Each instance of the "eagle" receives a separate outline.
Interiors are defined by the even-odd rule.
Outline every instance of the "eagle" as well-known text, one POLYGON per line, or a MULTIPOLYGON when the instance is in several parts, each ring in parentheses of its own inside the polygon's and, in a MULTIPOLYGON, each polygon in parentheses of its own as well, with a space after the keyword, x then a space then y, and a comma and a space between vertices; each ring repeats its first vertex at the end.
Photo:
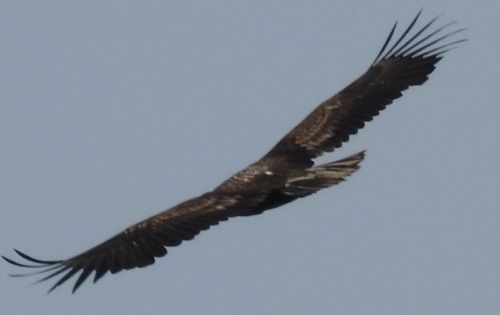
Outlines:
POLYGON ((92 273, 94 283, 108 273, 114 274, 123 270, 145 267, 154 263, 156 259, 167 254, 167 248, 180 245, 184 241, 191 240, 202 231, 230 218, 240 216, 252 216, 302 198, 339 183, 358 170, 365 155, 363 151, 329 163, 315 164, 314 159, 327 152, 331 152, 338 148, 388 105, 401 96, 403 91, 412 86, 423 84, 445 53, 465 40, 451 37, 465 29, 448 28, 456 22, 451 22, 440 27, 434 27, 437 16, 416 29, 422 11, 421 9, 399 36, 394 36, 398 22, 394 23, 380 50, 366 72, 342 90, 319 105, 296 126, 275 144, 263 157, 232 176, 210 191, 152 216, 127 228, 104 242, 75 256, 61 260, 45 260, 34 258, 14 248, 20 259, 16 260, 3 256, 4 261, 16 266, 31 269, 35 272, 10 275, 16 277, 35 275, 42 277, 36 283, 52 279, 57 279, 47 292, 52 291, 79 272, 72 289, 73 294, 92 273))

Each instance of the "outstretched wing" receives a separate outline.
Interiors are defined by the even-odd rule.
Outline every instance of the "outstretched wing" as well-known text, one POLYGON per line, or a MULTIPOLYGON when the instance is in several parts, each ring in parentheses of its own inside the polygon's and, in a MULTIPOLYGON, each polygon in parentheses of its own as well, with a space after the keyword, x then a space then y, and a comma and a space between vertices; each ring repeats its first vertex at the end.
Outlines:
POLYGON ((460 29, 442 34, 443 30, 455 22, 450 23, 433 31, 428 30, 437 18, 433 19, 411 35, 413 29, 422 11, 420 11, 398 39, 392 44, 392 40, 397 23, 393 27, 382 48, 372 64, 364 74, 340 92, 321 104, 274 146, 264 158, 281 154, 285 154, 303 162, 307 162, 327 151, 332 151, 348 140, 350 135, 354 134, 389 104, 402 95, 401 92, 414 85, 420 85, 428 79, 428 75, 433 71, 437 62, 442 58, 442 54, 464 40, 446 41, 450 36, 464 30, 460 29))
POLYGON ((99 245, 81 254, 65 260, 48 261, 36 259, 16 250, 17 254, 28 262, 22 263, 3 256, 6 261, 17 266, 38 269, 32 273, 12 275, 13 276, 24 276, 36 274, 44 274, 40 282, 59 276, 59 280, 50 288, 50 292, 79 272, 81 272, 73 287, 74 293, 91 273, 95 272, 94 283, 108 272, 116 273, 122 270, 146 266, 154 263, 156 257, 163 257, 167 252, 166 246, 177 246, 183 241, 193 239, 199 232, 233 216, 246 213, 261 201, 259 195, 221 194, 212 192, 182 203, 173 208, 151 217, 130 227, 99 245))

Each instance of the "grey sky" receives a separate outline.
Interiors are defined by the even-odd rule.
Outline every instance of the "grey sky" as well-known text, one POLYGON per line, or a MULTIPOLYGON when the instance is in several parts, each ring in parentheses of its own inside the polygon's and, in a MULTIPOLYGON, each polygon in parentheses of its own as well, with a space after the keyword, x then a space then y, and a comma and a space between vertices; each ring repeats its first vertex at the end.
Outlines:
POLYGON ((0 254, 12 256, 13 246, 42 259, 66 258, 99 243, 134 222, 208 190, 261 155, 320 102, 360 75, 373 59, 396 18, 405 26, 422 6, 424 21, 442 12, 441 24, 455 19, 469 30, 463 35, 471 40, 447 55, 425 85, 411 89, 338 151, 321 160, 332 160, 367 148, 367 157, 360 169, 345 183, 260 216, 230 220, 169 251, 168 255, 149 268, 105 276, 96 286, 86 282, 74 297, 66 284, 47 297, 47 283, 27 288, 34 278, 14 279, 6 275, 20 270, 0 262, 0 298, 3 314, 329 314, 496 314, 500 309, 500 165, 498 93, 500 89, 500 5, 498 1, 422 1, 405 5, 400 1, 334 1, 3 1, 0 7, 0 196, 0 254))

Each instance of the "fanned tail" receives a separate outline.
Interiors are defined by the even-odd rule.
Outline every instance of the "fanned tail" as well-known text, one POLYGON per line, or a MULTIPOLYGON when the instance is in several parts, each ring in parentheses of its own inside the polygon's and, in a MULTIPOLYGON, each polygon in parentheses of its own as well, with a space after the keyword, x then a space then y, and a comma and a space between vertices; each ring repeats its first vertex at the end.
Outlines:
POLYGON ((355 154, 339 160, 332 162, 312 167, 297 175, 291 178, 287 181, 285 193, 290 195, 294 195, 299 197, 303 197, 316 192, 324 188, 332 186, 339 183, 360 168, 360 162, 364 159, 365 151, 362 151, 355 154))

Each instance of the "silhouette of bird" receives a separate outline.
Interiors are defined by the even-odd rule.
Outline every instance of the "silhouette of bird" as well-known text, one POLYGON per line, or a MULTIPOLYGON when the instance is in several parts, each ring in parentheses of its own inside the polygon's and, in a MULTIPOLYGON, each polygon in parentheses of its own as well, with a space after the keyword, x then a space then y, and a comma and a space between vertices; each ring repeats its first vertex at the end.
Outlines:
POLYGON ((366 72, 338 93, 318 106, 259 160, 235 174, 211 191, 177 205, 131 226, 101 244, 70 258, 62 260, 43 260, 34 258, 20 251, 14 250, 25 261, 21 262, 2 256, 9 264, 36 270, 32 273, 10 275, 15 277, 38 274, 44 275, 37 283, 59 277, 49 292, 80 272, 73 286, 73 293, 94 272, 94 283, 108 272, 112 273, 153 264, 156 258, 167 254, 167 247, 177 246, 184 241, 193 239, 200 232, 231 217, 255 215, 317 192, 340 182, 357 170, 364 157, 364 151, 330 163, 315 165, 313 160, 324 153, 333 151, 338 148, 382 110, 402 95, 403 91, 411 86, 423 84, 446 52, 466 39, 453 40, 449 38, 464 29, 446 31, 454 22, 432 29, 437 17, 415 30, 415 26, 421 14, 421 9, 397 39, 393 39, 397 24, 395 23, 375 59, 366 72))

